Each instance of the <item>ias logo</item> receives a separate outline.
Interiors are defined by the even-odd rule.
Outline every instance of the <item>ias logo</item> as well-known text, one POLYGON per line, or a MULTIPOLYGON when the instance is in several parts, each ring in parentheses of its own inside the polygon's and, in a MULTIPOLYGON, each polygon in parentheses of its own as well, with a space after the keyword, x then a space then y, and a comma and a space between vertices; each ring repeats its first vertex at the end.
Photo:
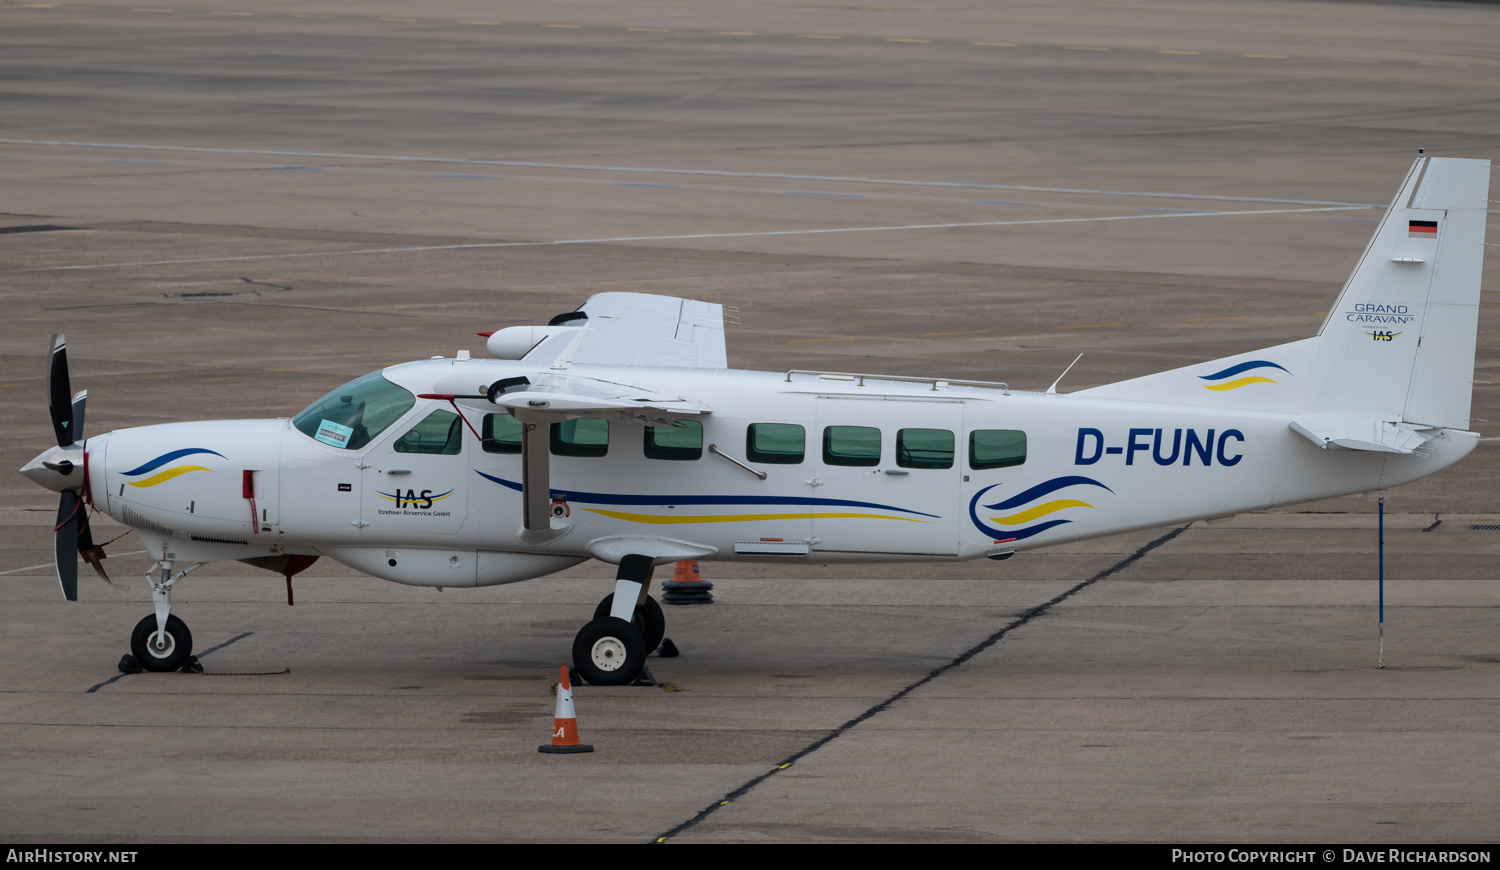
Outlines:
POLYGON ((434 494, 434 490, 428 489, 418 491, 414 489, 408 489, 404 491, 398 489, 392 493, 379 492, 380 497, 395 503, 395 508, 402 509, 431 510, 435 502, 443 499, 452 494, 453 489, 440 494, 434 494))

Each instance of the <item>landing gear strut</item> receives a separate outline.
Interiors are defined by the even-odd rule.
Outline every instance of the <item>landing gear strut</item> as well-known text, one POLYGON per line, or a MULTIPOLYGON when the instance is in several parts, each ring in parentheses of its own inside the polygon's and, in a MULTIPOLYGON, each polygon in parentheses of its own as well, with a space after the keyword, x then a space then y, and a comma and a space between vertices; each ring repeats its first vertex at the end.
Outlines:
POLYGON ((583 627, 574 640, 573 655, 575 669, 585 682, 596 685, 617 686, 633 683, 644 669, 646 656, 660 644, 664 633, 664 617, 658 604, 644 593, 650 581, 653 561, 652 557, 632 554, 621 559, 617 575, 615 592, 603 600, 595 611, 595 618, 583 627))
POLYGON ((131 651, 140 666, 149 671, 174 671, 180 669, 191 656, 193 643, 191 634, 184 622, 171 614, 171 587, 202 564, 198 563, 183 571, 173 574, 173 561, 161 559, 146 575, 151 585, 155 613, 142 619, 134 629, 131 639, 131 651))

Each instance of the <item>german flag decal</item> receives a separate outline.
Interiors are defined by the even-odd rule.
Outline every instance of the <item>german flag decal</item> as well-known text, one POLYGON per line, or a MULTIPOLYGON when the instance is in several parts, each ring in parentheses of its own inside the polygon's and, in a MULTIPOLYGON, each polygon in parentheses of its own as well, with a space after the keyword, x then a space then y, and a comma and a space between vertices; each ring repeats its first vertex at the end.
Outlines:
POLYGON ((1411 220, 1409 223, 1409 238, 1435 239, 1437 234, 1437 221, 1429 221, 1411 220))

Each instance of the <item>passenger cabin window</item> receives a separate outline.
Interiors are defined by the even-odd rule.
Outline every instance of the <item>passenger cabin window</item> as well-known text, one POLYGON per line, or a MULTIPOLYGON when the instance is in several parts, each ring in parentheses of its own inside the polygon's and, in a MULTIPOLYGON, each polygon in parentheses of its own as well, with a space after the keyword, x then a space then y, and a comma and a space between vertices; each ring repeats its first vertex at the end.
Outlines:
POLYGON ((463 430, 461 421, 457 414, 446 410, 435 410, 414 427, 397 439, 394 445, 394 452, 412 454, 456 455, 461 452, 463 430))
POLYGON ((328 445, 345 449, 361 449, 411 409, 415 403, 414 394, 385 379, 380 373, 376 372, 357 379, 329 393, 298 414, 292 421, 293 426, 305 435, 328 445))
POLYGON ((976 430, 970 433, 969 444, 969 464, 972 469, 979 470, 1017 466, 1024 464, 1026 457, 1026 433, 1018 430, 976 430))
POLYGON ((481 434, 483 451, 488 453, 503 454, 521 454, 522 424, 509 414, 487 414, 483 419, 481 434))
POLYGON ((801 464, 805 454, 805 431, 802 425, 775 423, 757 423, 749 425, 747 430, 746 453, 748 461, 770 464, 801 464))
POLYGON ((703 427, 699 421, 681 421, 674 427, 646 427, 644 431, 644 454, 648 459, 669 460, 699 460, 703 455, 703 427))
POLYGON ((823 460, 827 465, 861 467, 878 465, 880 461, 880 429, 871 427, 847 426, 830 426, 824 428, 823 443, 823 460))
POLYGON ((584 457, 604 457, 608 452, 608 421, 600 419, 579 419, 552 424, 550 432, 550 450, 553 455, 584 457))
POLYGON ((935 429, 902 429, 897 432, 896 450, 898 466, 905 468, 932 469, 947 469, 953 467, 955 448, 955 437, 951 431, 935 429))

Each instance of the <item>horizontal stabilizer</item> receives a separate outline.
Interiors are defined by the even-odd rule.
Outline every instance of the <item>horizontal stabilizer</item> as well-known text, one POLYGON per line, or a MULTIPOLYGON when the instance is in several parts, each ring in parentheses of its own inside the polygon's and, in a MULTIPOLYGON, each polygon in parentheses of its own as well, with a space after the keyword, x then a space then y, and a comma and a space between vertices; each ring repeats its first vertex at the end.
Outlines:
POLYGON ((1324 449, 1410 454, 1415 453, 1430 441, 1436 430, 1407 423, 1325 415, 1302 418, 1291 422, 1290 428, 1324 449))

